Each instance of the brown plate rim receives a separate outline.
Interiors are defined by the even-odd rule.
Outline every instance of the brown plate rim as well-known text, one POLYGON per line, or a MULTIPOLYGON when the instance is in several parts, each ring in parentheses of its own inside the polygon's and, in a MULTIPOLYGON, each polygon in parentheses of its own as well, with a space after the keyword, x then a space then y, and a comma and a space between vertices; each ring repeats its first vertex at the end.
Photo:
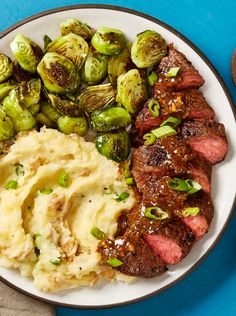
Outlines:
MULTIPOLYGON (((193 49, 203 60, 209 67, 216 77, 222 88, 229 102, 236 122, 236 111, 233 100, 229 91, 229 90, 224 81, 216 69, 203 52, 184 35, 166 23, 158 19, 144 13, 125 7, 103 4, 79 4, 75 5, 64 6, 40 12, 24 19, 12 25, 0 33, 0 39, 20 26, 41 17, 55 13, 65 11, 76 9, 105 9, 119 11, 129 13, 149 20, 165 28, 181 39, 193 49)), ((235 203, 236 205, 236 196, 235 196, 229 215, 222 229, 211 246, 201 258, 186 272, 174 281, 165 286, 160 289, 148 294, 135 299, 123 302, 105 305, 93 305, 89 306, 69 304, 58 302, 35 295, 23 290, 0 276, 0 280, 7 285, 16 290, 32 298, 48 303, 64 307, 84 309, 102 309, 116 307, 136 303, 160 293, 177 283, 192 272, 210 253, 222 236, 233 214, 235 203)))

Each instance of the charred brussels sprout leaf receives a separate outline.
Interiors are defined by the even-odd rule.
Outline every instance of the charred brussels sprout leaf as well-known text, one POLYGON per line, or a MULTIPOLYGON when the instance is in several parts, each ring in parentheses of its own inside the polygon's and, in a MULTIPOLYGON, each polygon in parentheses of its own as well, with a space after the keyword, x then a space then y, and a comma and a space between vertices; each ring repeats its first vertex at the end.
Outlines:
POLYGON ((155 31, 147 30, 137 35, 136 39, 132 46, 131 51, 131 56, 132 60, 137 67, 142 68, 151 67, 158 63, 167 53, 167 46, 165 41, 160 34, 155 31))
POLYGON ((44 43, 44 51, 47 51, 47 49, 49 45, 52 41, 50 37, 48 35, 44 35, 43 39, 44 43))
POLYGON ((112 56, 109 60, 108 63, 108 75, 111 82, 114 87, 118 86, 117 85, 117 79, 120 75, 125 73, 129 70, 136 67, 135 66, 131 59, 130 50, 129 48, 125 48, 120 54, 112 56))
POLYGON ((88 112, 92 112, 95 110, 111 104, 115 101, 115 96, 116 92, 115 91, 110 83, 107 84, 97 85, 84 88, 77 98, 78 104, 84 111, 88 112))
POLYGON ((73 33, 82 37, 86 40, 90 40, 93 36, 95 32, 95 30, 85 23, 83 23, 77 19, 71 18, 72 19, 68 19, 61 23, 60 26, 61 36, 66 35, 72 32, 73 33))
POLYGON ((99 153, 105 156, 109 159, 119 162, 126 160, 130 152, 130 143, 129 136, 126 130, 122 130, 118 132, 102 133, 98 134, 95 140, 95 144, 97 149, 99 153))
POLYGON ((33 41, 29 38, 21 34, 18 34, 13 40, 10 44, 10 46, 12 53, 17 61, 23 69, 31 73, 36 73, 38 64, 43 56, 43 52, 41 48, 33 41))
POLYGON ((70 93, 74 93, 78 89, 80 82, 79 74, 74 64, 67 58, 57 53, 53 52, 45 54, 43 58, 39 64, 37 69, 39 74, 42 79, 45 86, 47 90, 53 93, 63 94, 70 93))
POLYGON ((107 63, 108 57, 98 52, 91 47, 89 51, 89 53, 82 68, 81 74, 81 78, 82 80, 90 85, 93 85, 98 83, 106 76, 107 72, 107 63))
POLYGON ((1 101, 9 94, 11 90, 15 88, 18 85, 13 84, 9 82, 3 82, 5 83, 1 83, 0 86, 0 101, 1 101))
POLYGON ((88 129, 88 123, 85 117, 77 117, 61 116, 58 120, 58 122, 57 123, 60 131, 66 134, 76 133, 78 135, 82 136, 87 133, 88 129))
POLYGON ((87 56, 88 52, 88 45, 86 41, 81 37, 75 34, 71 33, 70 34, 60 37, 49 44, 48 47, 47 52, 55 52, 64 56, 73 62, 76 66, 78 70, 81 68, 87 56))
POLYGON ((99 110, 93 112, 91 116, 91 122, 92 128, 96 131, 102 132, 115 130, 124 127, 128 126, 131 122, 131 117, 128 111, 122 107, 112 106, 113 107, 106 108, 99 110))
POLYGON ((102 27, 95 33, 91 41, 91 43, 96 50, 101 53, 107 55, 114 55, 118 54, 123 50, 126 45, 126 39, 124 34, 119 30, 106 27, 102 27))
POLYGON ((34 74, 32 74, 28 72, 23 69, 22 68, 16 60, 14 60, 13 65, 14 70, 13 71, 13 78, 15 82, 20 83, 24 81, 27 81, 31 79, 33 75, 34 74))
POLYGON ((31 80, 27 82, 23 82, 15 88, 15 91, 16 97, 20 105, 24 107, 28 108, 33 105, 38 103, 40 99, 41 85, 41 80, 39 79, 31 79, 31 80))
POLYGON ((139 71, 136 69, 132 69, 126 73, 119 76, 117 82, 117 90, 116 101, 120 103, 132 114, 133 114, 137 113, 148 97, 147 89, 144 81, 140 75, 139 71))
POLYGON ((0 106, 0 141, 8 139, 14 136, 15 132, 14 129, 13 124, 10 118, 8 117, 7 116, 4 110, 0 106))
POLYGON ((77 105, 77 104, 72 101, 68 100, 64 100, 57 96, 52 94, 48 94, 48 97, 52 105, 55 109, 55 110, 64 115, 72 117, 79 116, 81 113, 81 111, 77 105))
POLYGON ((6 80, 12 75, 13 71, 13 64, 9 57, 1 53, 0 54, 0 83, 6 80))

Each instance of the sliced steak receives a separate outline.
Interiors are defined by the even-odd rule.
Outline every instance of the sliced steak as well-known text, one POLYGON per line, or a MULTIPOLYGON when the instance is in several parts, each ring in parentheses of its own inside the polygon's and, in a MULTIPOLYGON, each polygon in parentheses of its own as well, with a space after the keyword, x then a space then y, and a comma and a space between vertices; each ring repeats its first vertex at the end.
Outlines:
POLYGON ((216 122, 212 120, 202 120, 204 119, 197 120, 193 120, 185 121, 182 125, 182 129, 181 131, 183 139, 189 144, 192 149, 202 155, 206 160, 212 164, 222 161, 225 157, 228 150, 228 145, 224 125, 216 122))
POLYGON ((168 82, 168 85, 175 88, 179 90, 184 89, 194 88, 198 88, 203 85, 205 81, 199 73, 188 60, 184 54, 173 48, 173 45, 170 45, 169 49, 168 56, 164 57, 160 63, 157 69, 159 76, 159 82, 163 81, 168 82), (172 78, 165 77, 166 75, 171 68, 180 66, 180 70, 176 77, 172 78))

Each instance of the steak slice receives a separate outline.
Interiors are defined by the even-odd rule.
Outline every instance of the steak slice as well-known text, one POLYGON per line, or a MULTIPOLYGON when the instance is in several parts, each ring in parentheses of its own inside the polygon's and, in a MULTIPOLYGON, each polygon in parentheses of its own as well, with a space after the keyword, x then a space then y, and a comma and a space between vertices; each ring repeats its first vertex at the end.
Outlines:
POLYGON ((212 164, 216 164, 224 159, 226 155, 228 150, 228 145, 224 125, 211 120, 195 119, 196 120, 191 120, 183 122, 182 127, 181 133, 183 138, 190 147, 195 151, 202 155, 206 160, 212 164))
POLYGON ((199 73, 193 66, 189 60, 187 59, 185 55, 174 48, 171 44, 169 48, 168 56, 164 57, 158 66, 157 70, 159 77, 159 82, 163 81, 168 82, 168 85, 178 90, 185 89, 194 88, 198 88, 203 85, 205 81, 199 73), (172 67, 180 67, 180 70, 176 77, 170 78, 165 76, 172 67))
POLYGON ((167 264, 173 265, 181 261, 183 257, 187 255, 191 248, 195 240, 192 230, 187 227, 184 223, 177 219, 173 221, 160 228, 156 234, 149 234, 144 237, 145 241, 149 244, 155 255, 159 257, 167 264))

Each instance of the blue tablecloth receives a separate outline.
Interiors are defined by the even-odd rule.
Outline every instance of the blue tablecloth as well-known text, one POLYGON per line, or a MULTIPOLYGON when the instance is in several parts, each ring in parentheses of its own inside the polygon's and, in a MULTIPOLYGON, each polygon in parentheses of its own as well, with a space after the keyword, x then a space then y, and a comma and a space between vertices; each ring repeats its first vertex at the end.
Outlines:
MULTIPOLYGON (((207 1, 203 0, 193 1, 184 0, 180 1, 171 0, 167 1, 159 0, 146 1, 142 0, 137 1, 131 0, 92 1, 70 0, 0 0, 0 31, 20 20, 35 13, 48 9, 71 4, 90 3, 102 3, 123 6, 138 10, 153 16, 169 24, 185 35, 201 49, 215 66, 225 81, 236 103, 236 88, 231 81, 229 63, 233 51, 236 46, 236 1, 230 0, 215 0, 207 1)), ((123 307, 98 311, 80 310, 74 310, 57 307, 57 316, 74 316, 78 315, 91 316, 105 316, 110 315, 115 316, 155 314, 161 314, 169 316, 186 315, 190 316, 209 315, 236 315, 236 215, 231 221, 223 237, 209 256, 197 269, 183 280, 168 290, 146 301, 123 307)))

